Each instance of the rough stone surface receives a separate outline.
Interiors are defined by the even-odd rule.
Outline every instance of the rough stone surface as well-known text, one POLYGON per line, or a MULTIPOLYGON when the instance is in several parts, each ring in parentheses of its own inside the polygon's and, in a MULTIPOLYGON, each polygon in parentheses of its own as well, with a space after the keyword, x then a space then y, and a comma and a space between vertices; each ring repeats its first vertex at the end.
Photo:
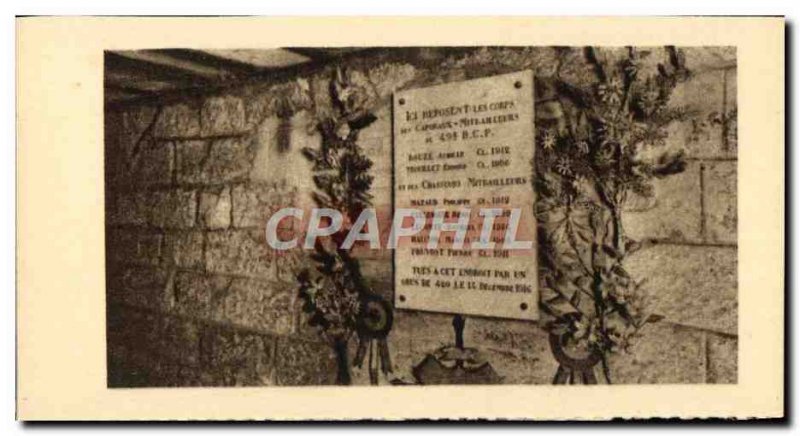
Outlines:
POLYGON ((725 94, 725 123, 723 127, 725 134, 725 143, 723 143, 723 147, 726 152, 735 155, 738 151, 738 103, 737 92, 737 68, 730 68, 725 70, 725 79, 726 83, 725 94))
POLYGON ((612 354, 609 360, 613 384, 687 383, 704 383, 706 379, 706 362, 705 333, 690 329, 661 322, 644 327, 630 354, 612 354))
POLYGON ((294 299, 296 292, 296 283, 271 282, 248 279, 235 279, 227 289, 223 296, 216 301, 213 310, 212 317, 216 320, 227 323, 254 328, 259 331, 278 334, 287 334, 292 332, 294 327, 294 299))
MULTIPOLYGON (((307 253, 299 246, 291 250, 279 251, 275 250, 273 253, 273 262, 275 273, 275 279, 281 282, 288 283, 292 283, 296 284, 297 276, 298 272, 309 265, 307 253)), ((291 236, 291 233, 282 233, 279 227, 279 235, 291 236)))
POLYGON ((150 212, 149 224, 155 227, 164 228, 190 228, 194 226, 196 213, 196 192, 192 190, 176 189, 178 190, 161 191, 157 191, 150 193, 148 198, 149 202, 148 208, 150 212))
POLYGON ((252 166, 252 150, 249 143, 249 139, 237 137, 202 141, 182 141, 176 143, 178 156, 177 171, 177 177, 178 183, 189 184, 216 184, 247 179, 246 178, 252 166))
POLYGON ((199 350, 200 330, 194 322, 168 316, 160 316, 156 325, 158 330, 156 337, 152 338, 152 343, 155 348, 157 353, 169 361, 187 364, 197 364, 199 360, 199 350))
POLYGON ((230 226, 231 218, 231 211, 232 207, 230 189, 226 187, 221 189, 205 190, 200 194, 199 215, 200 225, 209 229, 224 229, 230 226))
POLYGON ((140 266, 124 266, 112 270, 107 283, 107 297, 113 302, 118 302, 144 308, 159 309, 167 308, 171 305, 172 291, 171 271, 161 268, 155 268, 140 266))
POLYGON ((238 230, 234 231, 211 232, 207 236, 207 240, 205 258, 207 271, 225 274, 231 274, 269 278, 275 277, 272 268, 274 254, 267 244, 264 231, 259 230, 238 230))
POLYGON ((121 113, 121 119, 120 132, 122 136, 120 139, 126 150, 130 152, 133 148, 142 138, 145 133, 153 128, 156 123, 156 116, 159 114, 156 107, 143 105, 128 109, 121 113))
POLYGON ((198 272, 180 271, 175 275, 173 292, 174 298, 172 309, 176 313, 198 319, 208 320, 212 319, 213 306, 225 295, 233 280, 229 277, 213 275, 208 275, 198 272))
POLYGON ((232 188, 233 208, 233 227, 253 227, 264 228, 271 215, 284 207, 296 207, 295 199, 297 195, 296 188, 287 186, 285 182, 280 183, 258 183, 237 185, 232 188))
POLYGON ((385 206, 389 207, 389 200, 391 197, 391 186, 392 144, 392 139, 390 133, 383 136, 377 136, 360 139, 359 143, 365 155, 372 160, 373 164, 369 172, 373 177, 372 190, 375 199, 386 203, 385 206))
POLYGON ((138 234, 137 249, 137 254, 136 258, 143 264, 158 265, 161 259, 163 242, 164 239, 162 234, 150 232, 142 232, 138 234))
POLYGON ((705 228, 706 237, 709 242, 737 244, 737 161, 726 161, 724 162, 710 162, 705 164, 704 176, 705 228))
POLYGON ((184 141, 175 141, 176 155, 176 179, 179 184, 195 184, 207 182, 207 177, 203 170, 204 164, 210 153, 211 142, 208 140, 188 140, 184 141))
POLYGON ((163 386, 191 386, 197 383, 194 367, 199 363, 199 338, 200 328, 196 323, 155 312, 145 312, 113 306, 108 310, 108 320, 109 378, 108 383, 109 387, 163 386))
POLYGON ((725 47, 687 47, 680 50, 685 54, 686 64, 694 71, 702 71, 729 68, 736 65, 736 47, 730 46, 725 47))
POLYGON ((231 135, 241 133, 245 130, 245 107, 241 98, 228 96, 226 97, 211 97, 204 101, 200 114, 201 135, 206 136, 231 135))
POLYGON ((250 179, 255 182, 271 183, 285 181, 291 186, 295 186, 307 192, 313 189, 311 163, 299 152, 306 147, 318 147, 321 141, 319 133, 313 128, 312 115, 307 111, 302 111, 287 119, 272 117, 265 119, 254 133, 252 146, 255 150, 255 154, 250 179))
POLYGON ((414 79, 417 74, 416 68, 410 64, 392 63, 379 65, 369 70, 367 74, 369 81, 375 84, 375 89, 379 99, 388 101, 394 92, 401 89, 414 79))
POLYGON ((725 82, 723 69, 695 73, 691 79, 678 84, 672 95, 670 102, 671 107, 685 109, 690 116, 687 120, 670 124, 668 130, 669 136, 667 140, 668 147, 676 150, 685 149, 691 157, 731 157, 731 152, 723 149, 723 130, 722 126, 724 105, 725 82))
POLYGON ((725 336, 713 334, 708 334, 708 365, 707 383, 722 383, 726 384, 737 383, 738 353, 738 339, 734 337, 725 336))
POLYGON ((189 231, 185 232, 169 232, 164 237, 162 253, 162 261, 167 266, 173 265, 181 268, 202 269, 204 265, 203 250, 204 237, 202 232, 195 231, 189 231))
POLYGON ((391 137, 392 133, 392 104, 390 100, 385 103, 377 107, 373 112, 376 118, 374 122, 364 129, 359 132, 359 142, 360 142, 366 139, 391 137))
POLYGON ((643 287, 648 296, 652 312, 664 315, 668 321, 733 334, 737 334, 737 252, 735 247, 708 247, 665 244, 643 249, 633 255, 627 260, 626 267, 632 276, 647 279, 643 287))
POLYGON ((695 162, 691 162, 684 172, 654 181, 654 196, 646 201, 632 199, 623 213, 623 227, 627 235, 633 239, 640 240, 653 238, 674 241, 697 241, 701 239, 701 202, 700 165, 695 162))
POLYGON ((138 255, 138 235, 133 231, 125 229, 113 228, 106 229, 106 261, 112 264, 118 264, 130 259, 135 259, 138 255))
POLYGON ((107 313, 107 340, 109 373, 108 386, 113 387, 125 386, 130 387, 152 385, 155 381, 153 376, 154 368, 153 363, 158 361, 152 351, 150 339, 157 335, 154 327, 158 321, 157 316, 152 313, 114 306, 109 306, 107 313))
MULTIPOLYGON (((114 190, 126 190, 133 186, 140 187, 148 187, 158 185, 169 185, 172 181, 174 166, 174 151, 171 143, 153 139, 151 135, 143 134, 144 136, 135 143, 125 143, 121 140, 111 143, 105 157, 106 173, 106 179, 108 186, 114 190)), ((120 130, 119 125, 115 129, 120 130)))
POLYGON ((233 331, 217 327, 211 327, 204 330, 200 344, 202 376, 205 385, 216 386, 259 386, 275 384, 275 368, 273 363, 275 354, 275 340, 269 336, 233 331))
POLYGON ((132 178, 134 182, 145 186, 156 185, 167 185, 172 182, 174 163, 174 154, 172 144, 167 142, 158 142, 149 140, 142 142, 140 151, 138 156, 134 157, 137 164, 137 169, 132 178))
POLYGON ((107 211, 108 225, 121 225, 144 226, 148 224, 150 220, 149 216, 151 213, 149 200, 151 199, 145 192, 127 192, 117 194, 116 196, 112 195, 110 199, 109 210, 107 211))
POLYGON ((200 126, 199 113, 198 109, 182 102, 178 104, 170 105, 163 108, 156 121, 153 130, 153 135, 158 138, 178 138, 193 137, 199 135, 200 131, 200 126))
POLYGON ((163 238, 161 234, 140 230, 136 230, 128 228, 112 228, 107 233, 107 247, 108 261, 118 264, 131 264, 150 265, 157 266, 160 262, 162 243, 163 238))
POLYGON ((281 338, 278 343, 276 364, 277 376, 277 384, 285 386, 308 385, 331 385, 335 383, 336 373, 336 365, 335 356, 330 345, 320 339, 314 340, 305 340, 290 338, 281 338))

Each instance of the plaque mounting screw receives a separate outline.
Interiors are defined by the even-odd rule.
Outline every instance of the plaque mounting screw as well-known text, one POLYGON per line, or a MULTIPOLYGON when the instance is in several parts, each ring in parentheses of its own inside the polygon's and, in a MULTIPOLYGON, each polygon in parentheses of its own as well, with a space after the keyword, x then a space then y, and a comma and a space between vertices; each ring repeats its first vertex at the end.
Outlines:
POLYGON ((514 83, 514 87, 518 89, 522 87, 522 83, 521 81, 517 81, 514 83))
POLYGON ((527 303, 521 303, 520 308, 523 312, 524 311, 528 309, 528 307, 527 303))
POLYGON ((399 297, 399 301, 401 302, 405 302, 406 301, 406 297, 404 295, 400 295, 399 297))
POLYGON ((398 101, 399 106, 400 105, 404 105, 405 104, 405 100, 404 98, 400 98, 398 101))

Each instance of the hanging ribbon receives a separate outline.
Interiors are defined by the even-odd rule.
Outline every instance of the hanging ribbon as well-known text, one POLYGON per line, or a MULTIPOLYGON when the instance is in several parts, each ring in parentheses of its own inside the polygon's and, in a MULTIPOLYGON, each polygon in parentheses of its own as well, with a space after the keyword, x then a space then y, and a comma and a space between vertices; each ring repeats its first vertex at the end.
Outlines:
POLYGON ((358 347, 354 361, 354 366, 361 368, 366 357, 369 352, 368 367, 371 385, 378 385, 378 373, 379 369, 386 375, 392 371, 392 367, 387 340, 393 321, 393 310, 388 301, 376 294, 369 294, 363 295, 357 320, 358 347))
POLYGON ((553 380, 552 384, 576 384, 579 382, 583 384, 598 384, 594 371, 597 364, 601 362, 602 358, 602 354, 598 351, 594 350, 585 358, 575 358, 568 355, 564 349, 565 334, 550 333, 549 338, 550 346, 554 357, 559 362, 559 366, 553 380))

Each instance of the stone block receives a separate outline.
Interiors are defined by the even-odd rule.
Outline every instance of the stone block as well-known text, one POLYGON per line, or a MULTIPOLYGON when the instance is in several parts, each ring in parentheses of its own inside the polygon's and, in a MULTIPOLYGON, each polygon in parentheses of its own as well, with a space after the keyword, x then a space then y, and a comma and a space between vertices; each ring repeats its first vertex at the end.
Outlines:
POLYGON ((725 117, 723 124, 724 138, 723 148, 726 153, 731 154, 738 155, 738 107, 737 84, 738 76, 736 68, 725 69, 724 75, 726 84, 725 91, 725 107, 724 111, 725 117))
POLYGON ((135 169, 128 180, 133 184, 139 186, 168 185, 172 183, 174 164, 174 153, 172 144, 168 142, 159 142, 152 140, 145 140, 140 145, 138 155, 132 158, 135 162, 135 169))
POLYGON ((211 140, 186 140, 184 141, 175 141, 176 159, 176 179, 179 184, 199 184, 207 182, 206 175, 203 168, 205 163, 208 159, 210 154, 211 140))
POLYGON ((127 109, 121 113, 121 124, 119 127, 121 135, 120 142, 127 158, 129 154, 133 149, 136 143, 140 141, 146 132, 154 127, 158 113, 157 107, 151 106, 135 106, 127 109))
POLYGON ((152 349, 152 344, 158 333, 157 325, 158 321, 154 313, 137 311, 128 307, 109 306, 107 313, 107 343, 108 387, 136 387, 152 385, 153 381, 150 373, 153 369, 154 363, 158 361, 158 357, 152 349))
POLYGON ((173 293, 174 299, 172 310, 179 314, 197 319, 212 320, 212 307, 218 297, 226 293, 233 279, 224 276, 208 275, 203 273, 187 271, 178 271, 175 276, 173 293))
POLYGON ((722 161, 720 162, 709 162, 704 164, 704 194, 705 230, 706 238, 709 242, 737 244, 737 228, 737 161, 722 161))
POLYGON ((106 346, 107 354, 106 364, 107 364, 107 388, 129 387, 146 386, 147 380, 141 376, 141 371, 131 365, 133 359, 129 350, 124 346, 109 339, 106 346))
POLYGON ((200 132, 202 136, 213 136, 232 135, 241 133, 245 131, 245 106, 241 98, 229 96, 223 97, 213 97, 206 99, 203 103, 200 114, 200 132))
POLYGON ((172 317, 165 315, 160 315, 157 323, 158 329, 158 333, 153 339, 152 345, 158 355, 168 362, 195 365, 199 362, 200 342, 200 329, 198 325, 191 321, 172 317))
POLYGON ((154 259, 150 259, 141 255, 140 246, 140 231, 127 228, 119 228, 109 227, 106 232, 106 258, 108 262, 116 265, 137 264, 149 264, 153 261, 158 262, 158 256, 154 259))
POLYGON ((707 46, 703 47, 685 47, 681 49, 685 56, 687 67, 692 71, 701 72, 709 70, 713 70, 729 68, 736 65, 737 60, 736 47, 732 46, 707 46))
POLYGON ((167 139, 178 138, 195 137, 200 134, 200 113, 198 109, 185 103, 179 103, 165 106, 161 111, 155 123, 153 130, 154 137, 167 139))
POLYGON ((413 65, 405 63, 382 63, 370 69, 367 73, 370 82, 374 84, 375 91, 378 95, 379 99, 388 101, 394 92, 402 89, 416 78, 417 74, 417 70, 413 65))
POLYGON ((274 385, 274 371, 275 341, 272 337, 221 327, 208 327, 203 332, 200 349, 201 353, 201 370, 204 386, 255 386, 274 385))
MULTIPOLYGON (((254 85, 245 89, 242 94, 247 96, 245 103, 246 122, 248 127, 256 127, 267 118, 271 116, 281 115, 285 116, 310 108, 312 104, 310 90, 311 85, 307 77, 297 77, 280 83, 274 83, 266 86, 262 85, 254 85)), ((321 91, 328 95, 327 88, 321 91)))
POLYGON ((654 196, 647 199, 638 198, 631 196, 622 214, 623 227, 626 235, 636 240, 653 239, 660 239, 674 241, 697 241, 701 239, 701 193, 700 164, 691 161, 684 172, 653 181, 654 196))
POLYGON ((146 226, 149 222, 150 209, 149 196, 143 192, 125 192, 109 196, 107 215, 107 225, 146 226))
POLYGON ((196 378, 191 368, 199 363, 200 330, 198 325, 191 321, 152 312, 143 312, 127 307, 112 306, 108 312, 108 334, 109 386, 188 386, 196 384, 196 378))
POLYGON ((277 349, 276 362, 277 375, 276 380, 278 385, 286 386, 331 385, 335 383, 337 367, 334 353, 332 347, 321 339, 313 340, 308 340, 291 337, 284 337, 279 340, 277 349))
POLYGON ((298 188, 300 192, 309 192, 314 189, 312 178, 312 165, 300 152, 304 147, 319 148, 321 141, 319 133, 315 130, 309 127, 313 119, 311 114, 307 111, 302 111, 288 120, 272 117, 265 119, 254 133, 252 145, 255 151, 250 179, 257 183, 268 183, 285 182, 290 185, 298 188))
POLYGON ((195 231, 172 231, 165 234, 162 253, 162 260, 165 266, 176 266, 181 268, 198 269, 202 269, 204 265, 203 246, 204 240, 203 233, 195 231))
POLYGON ((254 156, 253 149, 250 138, 235 138, 231 139, 223 139, 214 141, 211 146, 211 152, 206 169, 210 182, 214 183, 218 183, 241 180, 246 178, 252 167, 252 163, 254 156))
MULTIPOLYGON (((232 197, 233 209, 232 218, 233 226, 238 228, 249 227, 265 228, 267 222, 272 214, 285 207, 298 207, 296 203, 297 190, 286 183, 257 183, 237 185, 232 188, 232 197)), ((294 221, 287 219, 282 225, 286 226, 293 225, 294 221)))
POLYGON ((118 264, 125 263, 127 259, 133 258, 137 255, 138 249, 138 238, 135 232, 125 229, 115 228, 110 226, 106 228, 105 241, 106 262, 110 264, 118 264))
POLYGON ((214 230, 217 229, 224 229, 229 227, 231 222, 231 211, 232 207, 230 190, 227 186, 223 188, 211 189, 203 190, 200 195, 199 206, 199 224, 205 228, 214 230))
MULTIPOLYGON (((387 102, 373 109, 373 115, 377 118, 374 122, 359 132, 359 143, 367 139, 391 137, 392 135, 392 106, 391 101, 387 100, 387 102)), ((384 150, 387 156, 391 156, 390 149, 384 150)))
POLYGON ((163 240, 163 235, 159 233, 144 231, 138 233, 137 252, 134 261, 138 263, 156 266, 160 264, 162 252, 163 240))
POLYGON ((725 70, 712 70, 694 74, 688 80, 677 85, 670 99, 669 106, 676 109, 682 109, 688 114, 687 119, 670 124, 667 129, 668 136, 666 140, 667 150, 685 150, 690 157, 705 158, 735 157, 735 152, 724 149, 723 132, 723 115, 725 107, 725 70))
POLYGON ((299 247, 293 250, 279 251, 275 251, 273 260, 275 272, 275 279, 281 282, 290 283, 296 286, 296 277, 299 271, 306 267, 310 264, 305 252, 299 247))
POLYGON ((364 155, 370 159, 373 164, 369 171, 370 175, 374 177, 372 186, 391 186, 392 144, 391 146, 392 136, 391 130, 379 134, 371 137, 359 137, 358 143, 362 150, 364 155))
POLYGON ((737 383, 738 355, 738 337, 725 336, 708 333, 708 360, 707 383, 716 383, 733 384, 737 383))
POLYGON ((246 179, 252 165, 253 155, 249 140, 245 138, 225 138, 212 140, 196 141, 184 141, 176 142, 177 152, 177 181, 181 184, 217 184, 246 179))
POLYGON ((207 270, 215 273, 241 275, 254 277, 269 278, 275 277, 272 269, 274 257, 274 250, 267 245, 264 230, 234 230, 228 231, 212 232, 208 233, 205 256, 207 270))
POLYGON ((195 191, 191 190, 175 189, 177 190, 157 191, 148 193, 149 225, 160 228, 173 228, 180 229, 193 227, 195 223, 196 210, 197 204, 195 191))
POLYGON ((296 284, 287 284, 283 283, 248 279, 235 279, 223 294, 214 303, 212 314, 214 320, 252 329, 262 332, 276 334, 290 334, 294 328, 294 304, 296 292, 296 284))
POLYGON ((632 347, 630 354, 609 354, 612 384, 669 384, 705 383, 706 373, 705 336, 704 332, 661 322, 645 326, 640 332, 640 336, 632 347))
POLYGON ((667 244, 659 244, 632 254, 626 261, 626 269, 637 280, 646 279, 643 288, 647 295, 651 312, 665 316, 668 321, 680 324, 733 334, 737 333, 738 302, 737 297, 737 251, 735 247, 692 246, 667 244))
POLYGON ((111 111, 105 111, 104 126, 104 169, 106 190, 115 189, 128 185, 130 182, 130 175, 129 160, 133 146, 137 139, 132 139, 128 138, 124 130, 123 121, 126 114, 121 112, 111 111))
POLYGON ((110 270, 107 279, 107 296, 110 302, 124 303, 133 306, 158 310, 170 308, 172 301, 173 273, 167 269, 138 266, 128 266, 110 270))
POLYGON ((152 342, 157 333, 157 317, 155 312, 110 304, 107 311, 106 328, 107 326, 107 339, 109 343, 113 343, 120 352, 133 348, 143 350, 150 350, 152 342))
POLYGON ((193 366, 189 365, 169 362, 156 362, 150 373, 149 385, 155 387, 191 387, 202 386, 197 369, 193 366))
POLYGON ((247 128, 252 129, 256 128, 267 118, 272 115, 271 94, 267 91, 259 89, 249 89, 246 91, 250 96, 244 100, 245 122, 247 128))

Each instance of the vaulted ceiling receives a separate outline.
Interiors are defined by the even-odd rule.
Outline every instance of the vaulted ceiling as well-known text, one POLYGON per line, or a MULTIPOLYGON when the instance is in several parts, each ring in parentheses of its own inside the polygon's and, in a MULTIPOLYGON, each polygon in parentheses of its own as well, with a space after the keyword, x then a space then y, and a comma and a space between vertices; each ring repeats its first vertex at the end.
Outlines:
POLYGON ((104 78, 105 102, 110 103, 118 103, 161 94, 179 92, 226 85, 247 79, 285 71, 319 62, 325 62, 348 53, 360 50, 359 48, 282 48, 280 49, 167 49, 106 51, 104 61, 105 65, 104 78))

